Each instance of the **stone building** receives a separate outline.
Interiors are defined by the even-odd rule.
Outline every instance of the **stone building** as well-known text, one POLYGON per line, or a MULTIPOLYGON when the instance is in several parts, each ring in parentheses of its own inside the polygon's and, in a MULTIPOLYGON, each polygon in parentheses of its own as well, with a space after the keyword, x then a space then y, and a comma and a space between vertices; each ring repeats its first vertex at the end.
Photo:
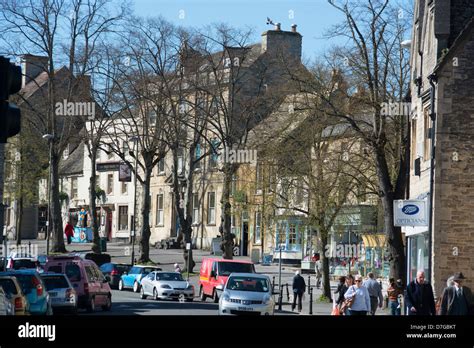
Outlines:
POLYGON ((440 296, 447 279, 453 273, 461 271, 468 278, 467 285, 474 286, 474 214, 473 158, 474 148, 474 53, 474 2, 466 0, 416 0, 411 49, 411 94, 412 98, 411 129, 411 145, 409 195, 410 199, 426 199, 429 212, 430 194, 432 185, 432 232, 429 227, 405 227, 404 231, 407 238, 408 281, 414 279, 417 270, 423 269, 434 287, 436 297, 440 296), (433 176, 433 185, 429 184, 433 176), (434 144, 434 159, 432 148, 434 144))

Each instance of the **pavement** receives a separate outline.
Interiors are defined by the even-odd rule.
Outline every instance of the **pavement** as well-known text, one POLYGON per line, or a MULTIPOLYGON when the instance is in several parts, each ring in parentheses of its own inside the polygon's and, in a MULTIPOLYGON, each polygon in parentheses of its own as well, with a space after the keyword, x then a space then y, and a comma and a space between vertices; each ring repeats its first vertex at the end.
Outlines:
MULTIPOLYGON (((139 295, 129 291, 123 291, 113 290, 113 308, 111 312, 96 312, 96 315, 133 314, 163 314, 175 315, 180 314, 217 315, 217 304, 197 302, 189 303, 169 302, 159 302, 159 306, 152 300, 140 300, 139 295)), ((278 310, 278 295, 275 296, 277 315, 310 315, 310 297, 307 291, 303 299, 303 309, 301 313, 291 311, 292 293, 291 285, 294 274, 298 267, 282 265, 281 274, 281 280, 283 287, 282 310, 278 310)), ((150 247, 150 259, 161 266, 166 271, 172 271, 176 262, 183 268, 184 261, 182 249, 159 249, 150 247)), ((320 301, 322 290, 315 287, 316 279, 314 274, 303 274, 307 286, 311 284, 313 291, 312 315, 330 315, 332 310, 332 302, 320 301)), ((131 263, 132 248, 131 244, 120 242, 108 242, 106 253, 110 254, 113 261, 121 263, 131 263)), ((198 290, 199 271, 203 258, 212 256, 209 251, 194 249, 193 256, 196 266, 189 280, 198 290)), ((275 264, 266 265, 255 264, 256 272, 268 275, 275 284, 275 290, 278 291, 279 265, 275 264)), ((82 253, 91 251, 92 243, 74 243, 66 246, 67 251, 82 253)), ((46 242, 42 240, 28 240, 21 243, 25 245, 32 244, 32 250, 37 250, 38 254, 46 254, 46 242)), ((378 308, 376 315, 389 315, 388 310, 378 308)), ((331 294, 337 289, 337 282, 331 280, 331 294)), ((135 244, 135 258, 139 257, 139 247, 135 244)), ((251 260, 246 256, 237 256, 233 259, 251 260)))

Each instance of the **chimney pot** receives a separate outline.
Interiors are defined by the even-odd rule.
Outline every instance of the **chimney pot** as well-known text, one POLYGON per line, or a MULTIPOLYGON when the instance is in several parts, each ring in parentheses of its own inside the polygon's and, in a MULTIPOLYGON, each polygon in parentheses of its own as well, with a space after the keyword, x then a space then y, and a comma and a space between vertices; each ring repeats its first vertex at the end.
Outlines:
POLYGON ((291 27, 291 31, 295 33, 297 32, 297 25, 296 24, 292 24, 291 27))
POLYGON ((276 23, 275 26, 275 30, 280 31, 281 29, 281 23, 276 23))

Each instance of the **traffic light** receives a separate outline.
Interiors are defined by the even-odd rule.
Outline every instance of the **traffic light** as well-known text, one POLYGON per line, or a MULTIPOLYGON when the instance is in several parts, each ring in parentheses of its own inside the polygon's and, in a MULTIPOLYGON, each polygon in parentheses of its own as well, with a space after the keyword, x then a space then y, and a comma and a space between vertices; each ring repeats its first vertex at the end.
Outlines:
POLYGON ((21 126, 21 113, 19 108, 15 105, 8 102, 9 96, 18 92, 21 88, 21 84, 22 80, 21 75, 21 68, 13 64, 7 59, 0 55, 0 143, 6 143, 8 138, 14 136, 20 132, 21 126))

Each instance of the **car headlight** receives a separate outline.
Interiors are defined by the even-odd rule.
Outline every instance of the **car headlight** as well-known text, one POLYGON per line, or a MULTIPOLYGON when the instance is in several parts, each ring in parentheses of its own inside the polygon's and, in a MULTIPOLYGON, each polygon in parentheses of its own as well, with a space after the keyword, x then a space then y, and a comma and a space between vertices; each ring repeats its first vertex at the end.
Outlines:
POLYGON ((222 297, 223 301, 229 302, 230 300, 230 296, 226 293, 224 293, 222 297))
POLYGON ((170 286, 166 284, 163 284, 159 287, 167 289, 171 289, 171 287, 170 286))
POLYGON ((265 305, 269 304, 269 303, 271 299, 271 297, 267 295, 263 298, 262 304, 263 303, 265 305))

